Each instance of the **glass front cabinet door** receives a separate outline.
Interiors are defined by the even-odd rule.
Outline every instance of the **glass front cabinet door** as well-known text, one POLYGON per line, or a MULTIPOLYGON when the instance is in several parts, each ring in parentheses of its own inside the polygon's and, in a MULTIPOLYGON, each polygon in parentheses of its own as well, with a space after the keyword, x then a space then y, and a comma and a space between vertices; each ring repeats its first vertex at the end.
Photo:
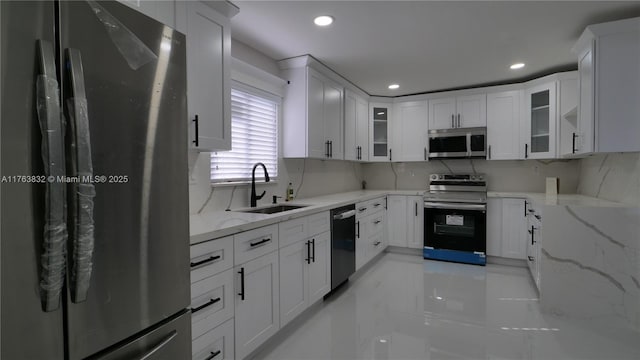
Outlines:
POLYGON ((527 113, 525 117, 526 123, 524 127, 525 133, 525 159, 544 159, 556 157, 556 81, 528 88, 526 94, 526 108, 527 113))
POLYGON ((369 108, 370 122, 370 135, 371 143, 369 148, 370 150, 370 161, 390 161, 392 158, 392 151, 389 139, 389 128, 392 104, 371 103, 369 108))

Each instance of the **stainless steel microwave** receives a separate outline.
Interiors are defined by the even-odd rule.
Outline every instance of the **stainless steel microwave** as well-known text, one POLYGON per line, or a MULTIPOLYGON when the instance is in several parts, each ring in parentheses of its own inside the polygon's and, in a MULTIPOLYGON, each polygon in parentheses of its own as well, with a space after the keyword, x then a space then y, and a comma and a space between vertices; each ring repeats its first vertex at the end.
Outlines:
POLYGON ((486 151, 487 147, 486 140, 486 127, 476 127, 474 128, 464 128, 448 129, 430 130, 428 134, 429 140, 429 159, 455 158, 481 158, 486 159, 486 151))

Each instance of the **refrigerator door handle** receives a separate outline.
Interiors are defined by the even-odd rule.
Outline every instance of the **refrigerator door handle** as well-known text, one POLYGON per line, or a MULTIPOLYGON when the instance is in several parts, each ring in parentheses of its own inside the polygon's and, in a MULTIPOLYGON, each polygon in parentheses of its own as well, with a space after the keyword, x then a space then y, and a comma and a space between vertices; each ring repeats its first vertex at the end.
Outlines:
POLYGON ((42 134, 42 155, 46 177, 45 216, 41 262, 41 277, 40 281, 41 299, 43 310, 47 312, 54 311, 60 307, 60 296, 64 281, 66 262, 67 233, 65 208, 66 200, 66 184, 62 182, 56 182, 57 178, 65 175, 65 154, 59 92, 59 85, 56 73, 53 43, 38 39, 37 45, 40 74, 37 79, 36 86, 37 98, 37 113, 42 134))
POLYGON ((95 188, 92 182, 93 176, 89 122, 82 61, 80 50, 68 48, 66 52, 66 59, 72 93, 72 98, 67 99, 70 118, 72 148, 76 152, 71 154, 72 164, 71 175, 79 177, 79 181, 73 184, 73 204, 71 213, 73 230, 72 263, 70 281, 71 299, 75 304, 86 300, 90 284, 92 269, 92 261, 94 245, 94 222, 93 215, 95 188))
POLYGON ((174 339, 177 335, 177 330, 173 330, 171 333, 164 338, 155 346, 141 357, 140 360, 144 360, 149 359, 157 352, 165 346, 174 339))

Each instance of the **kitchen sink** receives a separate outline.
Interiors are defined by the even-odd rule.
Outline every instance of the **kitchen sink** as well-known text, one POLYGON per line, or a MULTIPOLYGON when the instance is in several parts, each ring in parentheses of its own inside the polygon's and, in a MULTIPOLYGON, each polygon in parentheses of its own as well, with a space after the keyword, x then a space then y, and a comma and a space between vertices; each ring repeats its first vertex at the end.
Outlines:
POLYGON ((305 205, 275 205, 267 207, 253 209, 239 210, 235 210, 239 212, 252 213, 271 214, 278 213, 293 210, 301 208, 306 207, 305 205))

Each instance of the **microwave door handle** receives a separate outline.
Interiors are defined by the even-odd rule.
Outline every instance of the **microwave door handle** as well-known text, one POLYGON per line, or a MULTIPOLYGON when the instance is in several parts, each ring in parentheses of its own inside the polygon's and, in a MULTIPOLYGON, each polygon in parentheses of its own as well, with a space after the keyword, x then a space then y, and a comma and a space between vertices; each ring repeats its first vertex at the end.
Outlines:
MULTIPOLYGON (((70 212, 73 218, 72 226, 74 226, 72 252, 73 256, 70 280, 71 299, 75 303, 83 302, 87 298, 92 270, 92 259, 94 247, 94 220, 93 216, 95 191, 94 185, 90 182, 81 181, 73 184, 73 203, 74 209, 70 212)), ((66 59, 70 73, 70 81, 72 93, 72 98, 67 99, 69 110, 71 131, 72 131, 71 139, 74 143, 75 152, 72 156, 73 176, 78 176, 82 179, 89 179, 93 177, 93 168, 91 154, 91 147, 88 111, 81 54, 79 50, 70 48, 66 51, 66 59)))
MULTIPOLYGON (((41 302, 43 311, 48 312, 54 311, 60 307, 61 293, 63 287, 66 264, 65 256, 67 245, 67 233, 65 207, 66 201, 66 186, 65 182, 47 181, 46 186, 43 242, 42 247, 40 282, 41 302)), ((59 85, 55 69, 54 45, 48 41, 38 40, 37 45, 40 72, 37 78, 36 87, 37 114, 42 134, 42 154, 45 172, 45 176, 58 178, 65 175, 65 150, 63 140, 63 129, 60 110, 59 85)))

